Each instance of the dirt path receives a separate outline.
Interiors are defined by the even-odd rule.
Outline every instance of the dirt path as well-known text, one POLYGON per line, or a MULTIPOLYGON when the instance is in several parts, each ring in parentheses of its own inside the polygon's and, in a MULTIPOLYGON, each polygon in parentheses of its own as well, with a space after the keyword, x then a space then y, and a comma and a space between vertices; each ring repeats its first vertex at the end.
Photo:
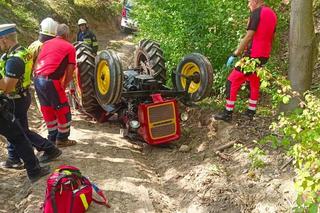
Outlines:
MULTIPOLYGON (((81 168, 82 173, 87 176, 103 190, 107 192, 112 208, 109 210, 93 205, 89 212, 154 212, 151 200, 149 199, 148 192, 150 181, 147 174, 147 165, 133 157, 133 153, 137 151, 134 146, 129 143, 125 140, 119 137, 119 126, 111 124, 98 124, 88 121, 81 116, 73 115, 73 127, 71 132, 71 138, 75 139, 79 142, 76 146, 63 149, 63 155, 57 160, 49 165, 54 168, 62 164, 72 165, 81 168)), ((46 179, 44 178, 32 186, 26 181, 24 172, 1 170, 1 189, 7 189, 1 193, 1 200, 0 205, 5 207, 3 212, 38 212, 44 197, 46 179), (9 198, 9 203, 1 202, 9 198)), ((46 135, 46 130, 40 120, 40 115, 36 110, 32 109, 30 115, 32 121, 31 126, 39 131, 42 135, 46 135)), ((2 148, 1 160, 4 160, 4 151, 2 148)))
MULTIPOLYGON (((100 207, 92 206, 89 212, 121 212, 155 212, 151 200, 149 199, 148 190, 150 182, 147 165, 133 157, 133 153, 138 151, 136 147, 120 137, 119 132, 120 130, 117 124, 98 124, 83 116, 76 112, 73 112, 73 125, 70 137, 78 141, 77 146, 63 149, 63 155, 56 161, 50 164, 52 169, 62 164, 72 165, 81 168, 81 171, 86 175, 102 189, 106 191, 113 209, 106 210, 100 207)), ((5 207, 0 212, 38 212, 44 197, 45 189, 45 177, 32 186, 25 179, 25 175, 24 171, 16 171, 0 169, 0 186, 2 193, 0 193, 0 205, 5 207), (9 202, 3 201, 9 200, 9 202)), ((100 40, 100 45, 120 49, 119 57, 129 63, 124 65, 126 68, 130 62, 127 58, 132 58, 134 50, 134 45, 126 39, 129 36, 119 33, 108 38, 114 38, 119 40, 100 40)), ((30 110, 30 126, 45 137, 46 135, 46 129, 42 121, 41 116, 33 105, 30 110)), ((0 157, 1 161, 6 160, 6 152, 4 144, 1 142, 1 152, 0 157)))
MULTIPOLYGON (((137 163, 132 154, 134 150, 127 142, 119 137, 119 130, 118 126, 110 124, 98 124, 86 121, 76 116, 74 116, 71 138, 75 139, 79 142, 77 146, 64 149, 64 153, 60 160, 53 163, 52 166, 55 167, 61 164, 66 164, 73 165, 80 168, 82 172, 101 187, 101 189, 106 191, 112 205, 112 210, 107 212, 130 212, 130 210, 139 212, 140 209, 145 210, 140 212, 152 212, 153 208, 151 202, 148 198, 148 180, 143 173, 140 173, 139 166, 144 166, 137 163)), ((41 200, 43 196, 42 193, 45 185, 41 184, 34 187, 34 190, 41 200)), ((97 208, 92 208, 90 212, 102 212, 102 207, 97 208)), ((35 212, 33 210, 29 212, 35 212)))
MULTIPOLYGON (((187 213, 226 212, 288 212, 293 207, 294 195, 292 184, 292 172, 289 166, 283 172, 279 169, 287 160, 281 152, 270 149, 264 159, 267 166, 263 169, 250 170, 251 163, 248 156, 248 152, 254 145, 252 141, 262 137, 266 133, 265 128, 271 123, 268 118, 261 117, 251 123, 246 122, 237 116, 232 124, 213 121, 208 118, 213 112, 209 110, 191 109, 191 119, 183 125, 183 135, 181 139, 165 147, 151 147, 147 145, 136 145, 120 138, 118 125, 109 123, 97 124, 74 112, 71 138, 79 141, 76 146, 63 149, 63 155, 56 161, 49 164, 54 168, 62 164, 69 164, 80 168, 83 174, 87 176, 104 190, 110 201, 112 209, 106 209, 100 206, 92 205, 88 212, 94 213, 107 212, 153 212, 160 213, 183 212, 187 213), (243 144, 243 148, 230 148, 221 154, 215 152, 216 147, 234 140, 239 144, 243 144)), ((0 169, 0 212, 25 212, 29 213, 40 212, 39 208, 44 197, 45 189, 45 177, 32 186, 26 181, 24 171, 14 171, 0 169)), ((130 39, 122 34, 117 34, 111 39, 106 39, 102 44, 117 49, 122 60, 125 68, 132 64, 134 45, 130 39)), ((46 130, 37 111, 32 107, 30 114, 31 127, 46 136, 46 130)), ((6 160, 6 151, 4 145, 0 142, 0 161, 6 160)), ((99 31, 99 37, 107 34, 99 31)))

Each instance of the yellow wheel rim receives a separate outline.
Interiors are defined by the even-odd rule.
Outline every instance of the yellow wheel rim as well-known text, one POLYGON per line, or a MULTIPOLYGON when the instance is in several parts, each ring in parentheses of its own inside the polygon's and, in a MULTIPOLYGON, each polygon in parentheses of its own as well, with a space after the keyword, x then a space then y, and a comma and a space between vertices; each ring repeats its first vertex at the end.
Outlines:
POLYGON ((107 94, 108 90, 109 92, 110 82, 110 71, 108 62, 105 60, 101 60, 98 66, 97 73, 97 83, 99 91, 100 94, 103 95, 107 94))
MULTIPOLYGON (((182 69, 181 74, 185 76, 191 76, 197 73, 200 74, 200 68, 196 64, 192 62, 189 62, 185 64, 182 69)), ((196 83, 192 81, 190 84, 188 92, 192 94, 196 92, 197 92, 200 87, 201 83, 201 79, 200 82, 196 83)), ((185 89, 186 87, 187 81, 185 77, 181 76, 181 83, 183 88, 185 89)))

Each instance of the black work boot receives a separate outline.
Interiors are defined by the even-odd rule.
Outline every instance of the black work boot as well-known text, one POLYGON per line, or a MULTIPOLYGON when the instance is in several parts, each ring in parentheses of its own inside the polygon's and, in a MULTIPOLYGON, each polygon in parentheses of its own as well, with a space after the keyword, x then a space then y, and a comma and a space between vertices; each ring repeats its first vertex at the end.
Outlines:
POLYGON ((38 158, 40 163, 47 163, 59 157, 62 153, 63 152, 59 149, 55 147, 52 150, 48 151, 46 151, 38 158))
POLYGON ((215 119, 218 120, 222 120, 227 122, 231 122, 232 120, 232 115, 233 111, 229 111, 225 109, 225 110, 215 115, 214 116, 215 119))
POLYGON ((250 120, 253 120, 254 117, 256 113, 256 112, 257 111, 248 109, 242 114, 250 120))
POLYGON ((8 159, 6 161, 2 163, 2 167, 8 169, 24 169, 23 163, 22 163, 20 159, 16 160, 8 159))
POLYGON ((29 173, 28 171, 28 177, 31 183, 33 183, 37 181, 42 177, 48 175, 50 172, 50 166, 48 165, 44 166, 40 166, 36 171, 32 171, 32 173, 29 173))

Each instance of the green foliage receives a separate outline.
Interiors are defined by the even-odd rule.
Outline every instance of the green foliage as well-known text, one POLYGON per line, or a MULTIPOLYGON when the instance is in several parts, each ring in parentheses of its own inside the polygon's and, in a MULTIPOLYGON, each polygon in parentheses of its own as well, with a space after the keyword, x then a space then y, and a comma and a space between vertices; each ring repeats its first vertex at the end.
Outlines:
POLYGON ((318 11, 319 7, 320 9, 320 0, 314 0, 313 2, 314 6, 314 10, 315 12, 318 11))
POLYGON ((296 210, 303 213, 306 209, 310 212, 317 212, 320 202, 320 126, 320 99, 310 93, 305 94, 305 101, 301 102, 301 107, 294 112, 288 115, 281 114, 278 122, 273 123, 272 129, 278 136, 278 143, 282 144, 286 147, 290 147, 289 152, 294 159, 295 170, 297 175, 295 181, 295 185, 299 194, 297 202, 298 206, 296 210))
POLYGON ((265 163, 264 159, 263 159, 265 155, 264 151, 257 147, 255 147, 255 148, 251 150, 249 154, 249 158, 251 162, 251 169, 256 169, 265 167, 266 164, 265 163))
MULTIPOLYGON (((271 126, 274 134, 263 139, 260 143, 272 142, 271 143, 274 148, 281 147, 289 151, 289 154, 294 158, 296 174, 295 185, 299 194, 296 211, 299 212, 304 212, 308 209, 308 212, 317 212, 320 202, 320 116, 320 99, 310 93, 306 93, 304 96, 304 100, 300 100, 300 107, 290 114, 286 115, 284 114, 280 114, 278 122, 274 122, 271 126)), ((287 79, 283 76, 275 72, 272 72, 266 68, 259 68, 257 73, 261 80, 261 89, 270 94, 273 101, 273 107, 277 107, 281 103, 288 104, 292 97, 299 98, 299 94, 293 91, 287 79)), ((246 65, 246 72, 250 72, 255 62, 252 61, 246 65)), ((260 153, 257 151, 253 152, 253 156, 260 153)), ((259 164, 259 160, 255 161, 259 164)))
MULTIPOLYGON (((214 0, 210 1, 202 0, 195 2, 191 0, 136 0, 136 6, 134 15, 138 22, 140 31, 139 38, 148 38, 159 41, 164 51, 167 62, 167 66, 170 70, 177 65, 183 56, 192 52, 198 52, 207 56, 216 70, 221 68, 227 57, 235 48, 241 36, 245 31, 245 27, 249 13, 246 7, 247 1, 214 0)), ((223 82, 226 80, 224 76, 223 82)))
POLYGON ((218 74, 216 74, 214 79, 213 86, 214 95, 220 97, 222 97, 226 88, 226 79, 230 72, 230 69, 223 65, 221 69, 220 69, 218 74))
POLYGON ((295 97, 299 94, 292 92, 290 82, 286 79, 287 78, 275 70, 270 70, 266 67, 260 67, 256 68, 259 63, 259 59, 250 59, 249 57, 245 57, 237 62, 236 66, 240 66, 245 74, 256 72, 260 79, 260 90, 268 94, 272 97, 273 108, 278 107, 280 103, 288 104, 293 95, 295 97))
MULTIPOLYGON (((247 1, 213 0, 200 0, 196 2, 189 0, 135 0, 134 18, 139 22, 139 38, 146 38, 158 41, 163 49, 167 60, 166 67, 171 71, 179 62, 183 56, 192 52, 198 52, 208 57, 212 64, 216 73, 214 83, 214 88, 215 94, 221 94, 224 88, 226 78, 230 71, 224 65, 228 56, 234 51, 245 32, 248 18, 250 13, 247 7, 247 1)), ((288 24, 288 18, 283 16, 281 0, 266 1, 266 3, 276 9, 280 17, 278 30, 281 34, 288 24)))
POLYGON ((210 173, 213 175, 219 175, 221 172, 221 168, 215 164, 212 164, 209 168, 210 173))
POLYGON ((30 38, 30 36, 34 36, 36 35, 36 31, 38 27, 37 21, 32 13, 27 8, 22 2, 18 2, 6 1, 0 0, 0 22, 3 23, 16 23, 17 25, 18 31, 21 32, 27 31, 34 32, 26 35, 21 39, 22 41, 26 38, 30 38))
POLYGON ((84 0, 62 0, 58 1, 44 0, 31 0, 27 1, 11 0, 10 1, 0 0, 0 23, 17 23, 18 32, 23 36, 19 36, 19 41, 24 45, 29 45, 38 35, 39 24, 41 20, 47 17, 51 17, 60 22, 68 24, 74 30, 77 26, 77 20, 81 17, 92 17, 101 21, 111 20, 113 16, 120 14, 121 2, 112 0, 108 1, 96 0, 92 1, 84 0))
POLYGON ((120 1, 114 1, 110 0, 106 1, 98 0, 74 0, 74 5, 79 7, 84 8, 91 14, 98 19, 101 19, 102 17, 106 18, 105 15, 106 13, 110 14, 108 16, 110 19, 110 15, 114 16, 119 14, 122 5, 120 1))
MULTIPOLYGON (((257 146, 254 148, 253 149, 245 147, 243 144, 235 144, 234 147, 236 148, 240 148, 244 153, 248 154, 248 157, 250 161, 250 170, 252 171, 256 169, 264 168, 266 165, 265 159, 264 159, 266 155, 264 151, 257 146)), ((258 143, 257 145, 259 145, 258 143)))

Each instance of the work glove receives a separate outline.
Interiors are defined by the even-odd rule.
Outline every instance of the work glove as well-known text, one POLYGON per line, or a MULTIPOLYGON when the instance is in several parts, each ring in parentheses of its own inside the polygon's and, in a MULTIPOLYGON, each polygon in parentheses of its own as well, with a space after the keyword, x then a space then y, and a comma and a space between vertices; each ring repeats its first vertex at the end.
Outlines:
POLYGON ((233 53, 230 57, 229 55, 226 65, 229 69, 230 68, 234 62, 237 57, 237 55, 236 57, 233 53))

